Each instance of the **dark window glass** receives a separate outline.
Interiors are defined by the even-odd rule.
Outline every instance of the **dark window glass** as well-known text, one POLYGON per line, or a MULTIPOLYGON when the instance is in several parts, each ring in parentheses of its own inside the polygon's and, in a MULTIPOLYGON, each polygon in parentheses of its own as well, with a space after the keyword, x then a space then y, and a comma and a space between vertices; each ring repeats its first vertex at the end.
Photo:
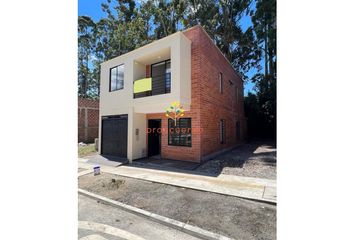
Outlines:
POLYGON ((220 143, 223 144, 225 143, 225 120, 223 119, 221 119, 219 124, 220 132, 220 143))
POLYGON ((223 75, 220 71, 219 76, 219 89, 220 93, 223 93, 223 75))
POLYGON ((240 123, 238 120, 236 123, 236 139, 239 140, 241 139, 241 136, 240 123))
POLYGON ((236 93, 237 103, 239 103, 239 90, 237 86, 236 88, 236 93))
POLYGON ((168 143, 169 145, 182 146, 191 146, 192 129, 191 128, 191 118, 181 118, 176 120, 176 126, 174 120, 170 119, 168 119, 168 143))
POLYGON ((124 88, 124 64, 110 69, 110 91, 114 91, 119 90, 124 88))
POLYGON ((151 65, 152 86, 152 95, 155 95, 169 93, 171 92, 171 62, 170 60, 167 60, 157 63, 151 65))
POLYGON ((165 83, 165 89, 166 93, 170 93, 171 91, 171 62, 169 59, 166 63, 166 68, 165 83))

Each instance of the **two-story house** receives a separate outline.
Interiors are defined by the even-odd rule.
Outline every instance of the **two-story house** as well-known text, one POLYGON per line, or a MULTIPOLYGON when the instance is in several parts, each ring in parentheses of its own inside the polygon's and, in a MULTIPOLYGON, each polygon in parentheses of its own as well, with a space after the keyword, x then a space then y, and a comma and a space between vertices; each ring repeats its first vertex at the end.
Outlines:
POLYGON ((146 157, 158 156, 164 159, 171 159, 201 162, 233 147, 244 140, 246 135, 246 124, 244 113, 243 82, 233 68, 202 27, 198 25, 182 32, 178 32, 105 62, 101 66, 99 149, 100 154, 117 156, 133 160, 146 157), (179 102, 184 110, 184 115, 179 117, 176 121, 166 116, 166 111, 173 102, 179 102))

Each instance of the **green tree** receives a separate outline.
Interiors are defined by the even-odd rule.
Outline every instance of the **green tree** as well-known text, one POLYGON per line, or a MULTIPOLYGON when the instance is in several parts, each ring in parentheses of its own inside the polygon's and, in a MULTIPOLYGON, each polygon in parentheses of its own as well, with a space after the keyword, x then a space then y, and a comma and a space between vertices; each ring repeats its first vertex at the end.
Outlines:
POLYGON ((255 41, 254 35, 251 27, 243 31, 241 27, 241 22, 242 18, 250 13, 251 0, 241 0, 237 1, 231 0, 221 0, 217 1, 209 0, 204 1, 200 0, 189 0, 186 9, 186 18, 185 23, 186 27, 190 27, 199 24, 205 29, 225 56, 231 63, 235 69, 240 73, 245 81, 248 80, 248 71, 253 68, 258 66, 259 58, 259 50, 255 41))
POLYGON ((154 32, 155 38, 158 39, 162 38, 174 33, 179 30, 183 29, 184 27, 183 25, 186 7, 187 2, 183 0, 172 0, 170 1, 161 0, 157 1, 153 1, 152 7, 153 12, 154 32))
POLYGON ((99 20, 97 24, 97 29, 95 33, 97 43, 96 51, 97 57, 100 61, 104 61, 126 53, 150 42, 154 39, 149 36, 151 28, 150 20, 152 16, 152 6, 150 2, 142 3, 141 7, 137 9, 135 2, 131 0, 119 0, 112 4, 111 0, 107 0, 107 2, 102 4, 102 9, 105 14, 106 12, 106 17, 99 20))
MULTIPOLYGON (((256 6, 256 10, 251 12, 254 33, 255 33, 257 45, 260 50, 258 58, 263 61, 263 68, 259 69, 258 73, 253 76, 252 80, 255 84, 257 95, 257 101, 246 101, 247 107, 249 109, 257 109, 257 113, 258 125, 263 128, 257 132, 259 133, 263 133, 263 136, 274 137, 276 136, 276 58, 276 0, 258 0, 256 6), (248 104, 257 104, 257 106, 251 106, 248 104)), ((255 117, 255 114, 248 116, 250 122, 253 122, 252 117, 255 117)), ((252 100, 255 96, 251 96, 252 100)))
POLYGON ((273 78, 276 78, 276 0, 258 0, 256 6, 256 12, 251 12, 255 35, 257 36, 257 43, 260 49, 262 50, 264 59, 264 75, 269 75, 273 78))
POLYGON ((78 92, 79 96, 84 97, 88 97, 90 94, 90 85, 94 81, 90 67, 90 61, 93 55, 94 47, 94 42, 95 42, 93 34, 93 29, 95 28, 95 24, 90 17, 84 16, 80 16, 78 19, 78 92))

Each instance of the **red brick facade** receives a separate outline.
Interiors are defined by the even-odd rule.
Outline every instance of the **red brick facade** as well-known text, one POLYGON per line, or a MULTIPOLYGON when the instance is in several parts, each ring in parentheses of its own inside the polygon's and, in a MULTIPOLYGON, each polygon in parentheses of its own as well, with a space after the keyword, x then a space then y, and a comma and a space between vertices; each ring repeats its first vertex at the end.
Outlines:
MULTIPOLYGON (((215 45, 204 30, 199 25, 184 32, 185 36, 192 41, 191 50, 192 63, 191 70, 191 107, 190 111, 186 112, 184 117, 192 119, 192 129, 201 129, 201 133, 192 132, 192 147, 172 146, 168 146, 168 135, 167 131, 161 134, 161 158, 184 160, 199 162, 206 158, 212 154, 230 148, 243 141, 246 136, 246 123, 244 115, 243 83, 230 64, 215 45), (225 122, 225 143, 221 143, 219 124, 222 118, 225 122), (219 73, 223 74, 223 92, 220 94, 220 88, 219 73), (237 131, 236 129, 237 121, 239 121, 240 127, 239 139, 237 139, 237 131)), ((161 119, 161 124, 163 129, 168 129, 167 122, 167 117, 163 114, 147 114, 147 119, 161 119)), ((150 74, 148 66, 146 69, 147 78, 150 74)))
POLYGON ((151 65, 146 65, 146 77, 150 77, 151 73, 150 75, 151 68, 151 65))
POLYGON ((78 142, 81 142, 90 143, 94 142, 94 139, 98 137, 99 119, 99 101, 97 100, 91 100, 82 98, 78 98, 78 142))

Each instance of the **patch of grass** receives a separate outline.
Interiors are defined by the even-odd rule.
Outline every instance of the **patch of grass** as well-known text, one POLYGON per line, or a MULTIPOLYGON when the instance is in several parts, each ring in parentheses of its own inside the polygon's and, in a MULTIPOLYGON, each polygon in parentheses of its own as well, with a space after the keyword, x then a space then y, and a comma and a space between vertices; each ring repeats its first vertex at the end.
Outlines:
POLYGON ((78 146, 78 156, 81 157, 86 156, 91 154, 96 153, 95 146, 94 144, 88 144, 85 146, 78 146))

